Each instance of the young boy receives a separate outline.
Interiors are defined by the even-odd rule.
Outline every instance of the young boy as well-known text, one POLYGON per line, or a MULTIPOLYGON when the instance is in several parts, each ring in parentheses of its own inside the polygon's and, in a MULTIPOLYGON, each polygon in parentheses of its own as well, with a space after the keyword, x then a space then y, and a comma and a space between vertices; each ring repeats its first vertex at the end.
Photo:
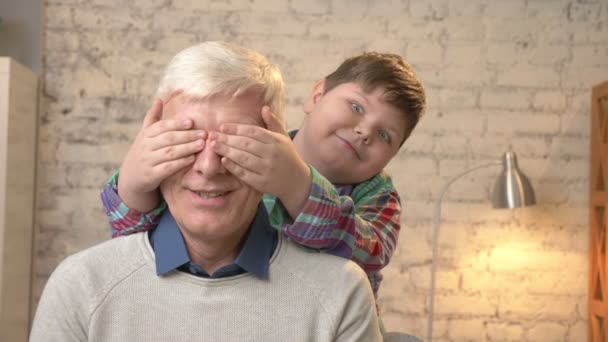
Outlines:
POLYGON ((395 247, 400 227, 400 199, 389 177, 382 170, 397 153, 418 122, 425 105, 424 89, 409 65, 395 54, 366 53, 343 61, 336 71, 316 83, 303 108, 307 115, 299 130, 287 136, 281 123, 266 107, 262 113, 267 129, 252 125, 223 125, 219 132, 202 132, 190 130, 191 123, 160 119, 163 104, 157 100, 146 116, 143 127, 126 157, 120 172, 120 183, 117 172, 104 187, 102 198, 115 237, 154 228, 166 207, 157 189, 162 179, 195 161, 193 155, 205 148, 211 148, 219 155, 225 172, 230 172, 257 190, 265 193, 264 202, 273 226, 294 242, 307 247, 351 259, 359 264, 366 272, 376 296, 382 278, 379 271, 387 265, 395 247))

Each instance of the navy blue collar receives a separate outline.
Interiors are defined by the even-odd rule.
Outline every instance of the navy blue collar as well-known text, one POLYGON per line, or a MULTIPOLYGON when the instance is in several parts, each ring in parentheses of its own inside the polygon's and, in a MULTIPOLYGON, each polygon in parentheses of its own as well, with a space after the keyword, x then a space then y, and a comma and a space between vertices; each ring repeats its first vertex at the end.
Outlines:
MULTIPOLYGON (((266 210, 262 202, 260 203, 255 217, 250 226, 240 251, 233 263, 247 272, 251 273, 260 278, 267 279, 270 259, 276 246, 277 239, 277 235, 275 230, 271 228, 266 210)), ((168 209, 162 216, 157 227, 149 233, 149 239, 155 254, 156 266, 157 275, 161 276, 191 262, 180 230, 174 218, 168 209)))

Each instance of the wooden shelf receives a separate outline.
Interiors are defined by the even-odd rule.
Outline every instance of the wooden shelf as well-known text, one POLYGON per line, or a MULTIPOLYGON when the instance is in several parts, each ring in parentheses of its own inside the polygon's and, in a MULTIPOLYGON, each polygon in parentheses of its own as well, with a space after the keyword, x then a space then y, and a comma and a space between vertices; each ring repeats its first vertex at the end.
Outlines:
POLYGON ((29 331, 31 284, 32 245, 33 235, 36 156, 37 90, 37 77, 32 71, 10 58, 0 56, 0 341, 26 341, 29 331))

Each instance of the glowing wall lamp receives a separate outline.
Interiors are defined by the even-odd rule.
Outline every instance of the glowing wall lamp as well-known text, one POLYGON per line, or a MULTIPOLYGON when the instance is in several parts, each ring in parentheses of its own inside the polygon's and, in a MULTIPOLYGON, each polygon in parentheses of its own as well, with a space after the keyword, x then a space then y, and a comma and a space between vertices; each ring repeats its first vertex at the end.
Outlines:
POLYGON ((435 208, 434 223, 432 242, 432 255, 431 278, 428 321, 427 328, 427 342, 431 342, 432 340, 434 313, 434 303, 436 272, 436 260, 441 212, 441 206, 443 198, 449 187, 452 183, 464 176, 474 171, 491 166, 503 165, 503 170, 496 180, 492 196, 492 204, 494 208, 515 208, 533 205, 536 203, 534 192, 527 177, 519 170, 515 153, 510 151, 504 154, 502 161, 498 161, 473 167, 453 177, 444 184, 435 208))

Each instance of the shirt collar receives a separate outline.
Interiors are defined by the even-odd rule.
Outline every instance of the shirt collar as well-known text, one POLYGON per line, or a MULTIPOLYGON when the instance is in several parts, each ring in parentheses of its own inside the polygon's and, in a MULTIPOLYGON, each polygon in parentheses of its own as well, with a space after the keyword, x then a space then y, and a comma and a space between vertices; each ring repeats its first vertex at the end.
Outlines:
MULTIPOLYGON (((262 203, 260 203, 255 217, 247 232, 243 243, 241 249, 233 263, 260 278, 267 279, 270 259, 275 248, 277 240, 277 234, 270 226, 268 215, 262 203)), ((156 270, 158 276, 164 275, 191 261, 187 251, 183 237, 175 220, 168 209, 162 216, 156 229, 152 230, 149 234, 150 241, 155 254, 156 270)))

